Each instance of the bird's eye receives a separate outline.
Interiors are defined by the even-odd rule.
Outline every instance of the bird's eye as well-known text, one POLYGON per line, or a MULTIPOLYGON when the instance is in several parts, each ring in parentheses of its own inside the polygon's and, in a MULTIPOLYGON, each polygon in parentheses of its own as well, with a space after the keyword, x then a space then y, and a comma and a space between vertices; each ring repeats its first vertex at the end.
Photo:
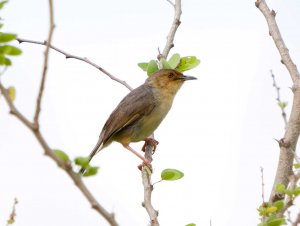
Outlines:
POLYGON ((174 77, 174 74, 172 73, 171 72, 168 76, 168 78, 170 78, 174 77))

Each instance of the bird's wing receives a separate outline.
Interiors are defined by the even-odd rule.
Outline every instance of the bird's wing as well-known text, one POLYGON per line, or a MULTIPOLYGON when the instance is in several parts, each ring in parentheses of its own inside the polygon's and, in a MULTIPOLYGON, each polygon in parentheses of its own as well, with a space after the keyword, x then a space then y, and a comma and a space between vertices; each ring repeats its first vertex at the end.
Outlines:
POLYGON ((116 108, 111 114, 104 126, 100 135, 102 139, 104 145, 111 137, 125 127, 133 124, 137 121, 142 117, 151 113, 155 106, 156 102, 155 98, 152 93, 151 88, 144 85, 142 85, 129 93, 119 104, 116 108))

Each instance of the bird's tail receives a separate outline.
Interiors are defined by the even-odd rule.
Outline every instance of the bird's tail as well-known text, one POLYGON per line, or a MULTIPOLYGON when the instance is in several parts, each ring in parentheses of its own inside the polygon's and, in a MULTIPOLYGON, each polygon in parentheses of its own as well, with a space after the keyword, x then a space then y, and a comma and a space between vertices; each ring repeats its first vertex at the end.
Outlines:
MULTIPOLYGON (((93 157, 103 148, 103 144, 102 139, 99 139, 96 145, 92 151, 89 155, 88 158, 88 162, 90 162, 93 157)), ((79 174, 82 175, 83 175, 86 169, 83 167, 79 170, 79 174)))

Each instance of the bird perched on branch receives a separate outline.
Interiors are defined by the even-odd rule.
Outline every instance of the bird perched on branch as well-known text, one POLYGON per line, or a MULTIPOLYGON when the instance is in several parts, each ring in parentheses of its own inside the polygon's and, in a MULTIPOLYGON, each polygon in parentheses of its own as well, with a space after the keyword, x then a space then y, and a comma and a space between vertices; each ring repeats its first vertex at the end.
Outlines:
MULTIPOLYGON (((147 141, 153 144, 158 142, 148 139, 148 138, 157 128, 170 110, 174 98, 177 92, 185 81, 197 79, 195 77, 183 75, 182 73, 172 69, 162 69, 147 78, 144 84, 133 90, 123 99, 109 117, 104 126, 100 134, 98 142, 90 154, 88 159, 90 160, 101 150, 109 145, 114 141, 121 143, 126 148, 138 157, 147 165, 151 167, 151 163, 141 155, 128 145, 132 142, 147 141)), ((81 168, 80 173, 84 173, 85 169, 81 168)))

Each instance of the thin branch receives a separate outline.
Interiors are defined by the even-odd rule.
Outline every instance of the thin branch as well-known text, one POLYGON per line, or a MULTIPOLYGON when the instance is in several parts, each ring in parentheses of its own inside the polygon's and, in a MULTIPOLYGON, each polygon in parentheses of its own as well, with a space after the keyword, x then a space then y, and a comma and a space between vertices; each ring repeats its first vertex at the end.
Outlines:
POLYGON ((164 48, 162 54, 159 56, 166 59, 172 47, 173 49, 174 45, 174 40, 175 34, 181 22, 180 19, 182 11, 181 10, 181 0, 175 0, 175 4, 167 0, 167 1, 173 5, 174 9, 174 18, 172 23, 171 28, 169 32, 167 37, 167 41, 164 48))
POLYGON ((44 151, 45 155, 49 157, 57 163, 57 165, 65 171, 73 181, 77 188, 79 189, 89 202, 93 208, 109 222, 111 226, 116 226, 118 225, 114 218, 114 214, 108 212, 100 205, 96 199, 91 193, 84 183, 79 175, 75 172, 74 172, 70 163, 63 161, 55 155, 53 151, 47 143, 43 136, 40 132, 39 128, 34 127, 32 123, 22 114, 16 108, 9 96, 7 91, 4 87, 0 80, 0 90, 6 101, 10 109, 10 112, 25 125, 27 126, 34 135, 42 147, 44 151))
MULTIPOLYGON (((159 226, 158 217, 158 211, 154 209, 152 205, 151 198, 153 189, 153 185, 151 183, 151 174, 147 171, 145 167, 144 167, 142 171, 142 178, 144 189, 144 200, 143 205, 145 208, 150 218, 150 220, 151 226, 159 226)), ((181 0, 175 0, 175 5, 171 2, 167 0, 169 3, 173 4, 175 11, 174 19, 170 30, 168 35, 166 44, 162 54, 161 55, 160 53, 158 58, 167 58, 168 54, 169 54, 170 50, 174 45, 173 41, 174 41, 175 34, 179 25, 180 25, 181 7, 181 0)), ((155 148, 149 141, 149 143, 145 145, 145 158, 151 162, 152 160, 153 150, 154 152, 155 148)), ((153 134, 152 137, 150 138, 153 138, 153 134)))
POLYGON ((289 72, 291 78, 293 82, 293 88, 292 88, 294 95, 292 108, 291 113, 286 129, 284 136, 279 143, 280 148, 280 152, 279 161, 275 178, 271 194, 269 199, 272 203, 277 200, 278 195, 275 190, 276 185, 280 183, 286 186, 289 184, 289 177, 293 174, 292 169, 293 162, 294 158, 294 154, 292 154, 296 149, 296 147, 300 132, 300 80, 299 73, 296 66, 293 62, 286 47, 281 35, 275 19, 276 14, 274 10, 271 11, 266 4, 265 0, 257 0, 255 3, 256 7, 261 11, 265 18, 267 22, 269 29, 269 33, 272 37, 282 59, 281 61, 286 67, 289 72))
MULTIPOLYGON (((88 59, 89 58, 84 57, 80 57, 66 52, 50 44, 49 47, 54 50, 62 54, 67 58, 65 59, 74 59, 85 62, 86 63, 94 67, 106 75, 111 79, 121 84, 130 90, 132 90, 132 87, 125 81, 119 79, 111 74, 100 66, 93 62, 88 59)), ((42 42, 38 41, 31 40, 19 38, 15 39, 20 43, 28 43, 42 45, 46 45, 48 44, 47 41, 42 42)))
POLYGON ((284 109, 285 109, 284 107, 280 106, 280 103, 284 103, 281 101, 280 94, 280 88, 277 84, 275 79, 275 75, 273 73, 271 69, 270 72, 273 82, 273 86, 276 90, 277 96, 276 98, 277 102, 278 103, 281 110, 281 114, 284 121, 285 127, 287 124, 287 117, 286 113, 284 109))
MULTIPOLYGON (((151 176, 146 168, 147 167, 143 167, 142 174, 142 178, 144 189, 144 200, 143 205, 145 208, 150 218, 150 222, 151 226, 159 226, 159 223, 157 218, 158 216, 158 211, 154 209, 154 208, 152 205, 151 198, 153 189, 153 185, 151 183, 151 176)), ((152 160, 152 156, 154 148, 150 145, 146 145, 145 150, 145 158, 151 162, 152 160)))
POLYGON ((7 221, 7 226, 10 225, 11 225, 15 222, 16 212, 16 206, 18 203, 17 197, 16 199, 15 197, 11 213, 10 214, 9 219, 7 221))
POLYGON ((53 4, 52 0, 49 0, 49 9, 50 25, 48 35, 47 43, 46 48, 44 54, 44 64, 43 68, 42 77, 41 81, 38 95, 36 103, 36 108, 34 116, 34 120, 33 122, 35 129, 38 129, 39 127, 39 117, 41 110, 41 102, 43 94, 45 83, 48 66, 48 63, 50 46, 52 38, 55 25, 54 24, 53 5, 53 4))
POLYGON ((300 212, 299 212, 295 221, 296 222, 293 222, 292 226, 298 226, 300 223, 300 212))
MULTIPOLYGON (((261 180, 262 194, 262 205, 265 205, 265 201, 264 188, 264 184, 265 186, 264 181, 264 176, 263 172, 264 174, 263 170, 264 170, 262 166, 261 168, 261 180)), ((265 217, 263 214, 262 219, 262 223, 265 223, 265 217)))

